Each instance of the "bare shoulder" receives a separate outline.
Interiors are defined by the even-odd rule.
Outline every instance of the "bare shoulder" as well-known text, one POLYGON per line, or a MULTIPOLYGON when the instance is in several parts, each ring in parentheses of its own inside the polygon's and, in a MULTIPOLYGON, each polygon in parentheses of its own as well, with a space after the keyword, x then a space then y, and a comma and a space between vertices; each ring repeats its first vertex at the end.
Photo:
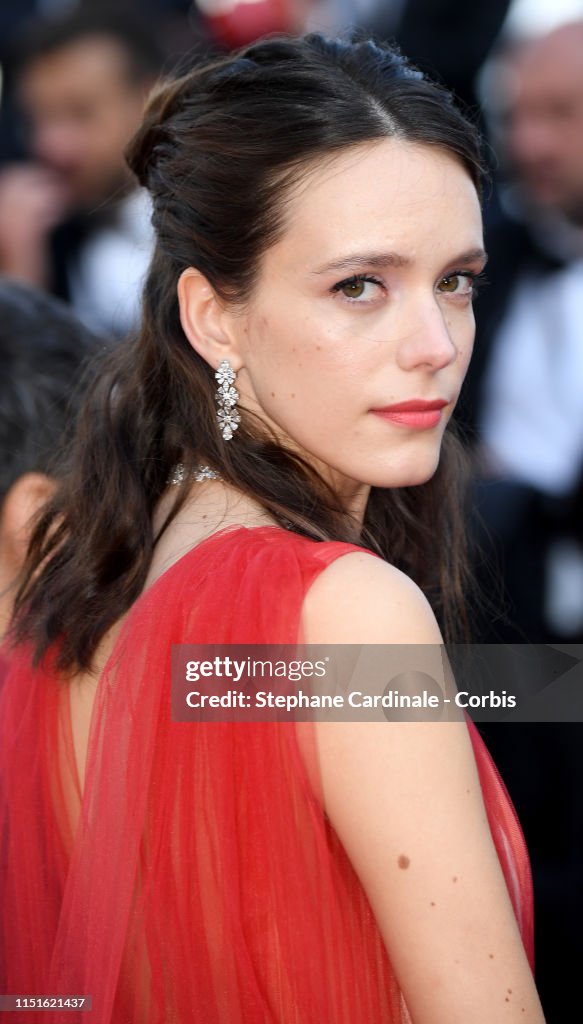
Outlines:
MULTIPOLYGON (((498 857, 493 843, 466 721, 390 721, 316 722, 315 731, 320 777, 318 794, 366 892, 415 1024, 490 1024, 494 1020, 510 1024, 545 1024, 498 857)), ((421 590, 403 573, 367 552, 353 552, 337 559, 320 573, 307 594, 303 614, 304 639, 311 644, 416 645, 422 656, 438 650, 443 641, 431 608, 421 590)))
POLYGON ((441 644, 443 640, 433 612, 424 594, 411 578, 394 566, 363 550, 349 553, 335 560, 320 573, 306 595, 302 614, 303 633, 307 643, 420 643, 441 644))

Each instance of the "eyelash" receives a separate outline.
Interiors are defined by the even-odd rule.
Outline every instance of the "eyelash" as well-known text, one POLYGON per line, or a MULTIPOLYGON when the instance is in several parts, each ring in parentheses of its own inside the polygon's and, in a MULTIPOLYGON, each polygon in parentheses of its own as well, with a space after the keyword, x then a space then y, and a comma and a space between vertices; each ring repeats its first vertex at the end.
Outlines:
MULTIPOLYGON (((330 289, 334 293, 339 293, 344 287, 360 283, 371 283, 383 288, 383 282, 371 275, 365 274, 356 274, 337 283, 330 289)), ((344 296, 346 302, 363 304, 359 299, 351 298, 344 296)))
POLYGON ((467 271, 455 271, 452 273, 445 275, 446 279, 459 276, 468 278, 471 282, 472 287, 471 294, 471 298, 475 299, 483 286, 489 284, 486 275, 483 271, 478 273, 467 271))
MULTIPOLYGON (((445 275, 439 280, 445 280, 457 277, 464 277, 470 279, 472 286, 470 295, 473 301, 483 286, 489 283, 484 272, 476 273, 465 270, 458 270, 445 275)), ((339 293, 344 287, 362 282, 374 284, 384 288, 383 282, 374 276, 367 274, 356 274, 335 284, 330 290, 334 293, 339 293)), ((367 304, 356 298, 351 298, 344 296, 346 302, 357 304, 367 304)))

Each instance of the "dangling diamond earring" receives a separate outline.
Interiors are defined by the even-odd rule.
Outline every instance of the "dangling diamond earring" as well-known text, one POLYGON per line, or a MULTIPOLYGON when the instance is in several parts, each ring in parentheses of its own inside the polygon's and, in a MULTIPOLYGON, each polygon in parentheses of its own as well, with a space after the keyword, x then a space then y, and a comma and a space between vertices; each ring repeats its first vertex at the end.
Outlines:
POLYGON ((237 428, 242 418, 236 408, 236 404, 240 394, 234 386, 236 375, 228 360, 224 358, 215 374, 219 386, 215 396, 218 406, 217 417, 222 436, 225 441, 232 439, 233 433, 237 428))

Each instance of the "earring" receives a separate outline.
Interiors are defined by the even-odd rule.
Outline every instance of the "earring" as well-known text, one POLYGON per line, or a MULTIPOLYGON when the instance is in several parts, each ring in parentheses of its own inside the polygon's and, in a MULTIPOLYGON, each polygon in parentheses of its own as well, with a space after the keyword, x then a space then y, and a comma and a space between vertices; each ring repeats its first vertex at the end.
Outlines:
POLYGON ((236 375, 228 360, 224 358, 215 374, 219 386, 215 396, 218 406, 217 417, 222 436, 225 441, 232 439, 233 434, 241 420, 240 415, 236 408, 236 403, 239 398, 239 393, 234 386, 236 375))

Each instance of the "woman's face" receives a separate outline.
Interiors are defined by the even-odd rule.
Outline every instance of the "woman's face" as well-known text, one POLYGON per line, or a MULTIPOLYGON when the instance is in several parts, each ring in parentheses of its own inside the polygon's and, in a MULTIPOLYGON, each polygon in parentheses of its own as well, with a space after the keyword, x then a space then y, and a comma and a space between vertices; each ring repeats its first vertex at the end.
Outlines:
POLYGON ((397 487, 419 484, 429 479, 437 467, 442 436, 456 402, 470 358, 474 337, 473 282, 485 265, 479 201, 469 175, 453 157, 439 149, 392 139, 351 148, 307 174, 289 202, 285 234, 264 256, 257 286, 244 314, 233 319, 242 365, 237 379, 241 407, 254 410, 319 469, 356 512, 361 511, 370 486, 397 487), (441 410, 396 415, 388 406, 413 401, 445 403, 441 410))

